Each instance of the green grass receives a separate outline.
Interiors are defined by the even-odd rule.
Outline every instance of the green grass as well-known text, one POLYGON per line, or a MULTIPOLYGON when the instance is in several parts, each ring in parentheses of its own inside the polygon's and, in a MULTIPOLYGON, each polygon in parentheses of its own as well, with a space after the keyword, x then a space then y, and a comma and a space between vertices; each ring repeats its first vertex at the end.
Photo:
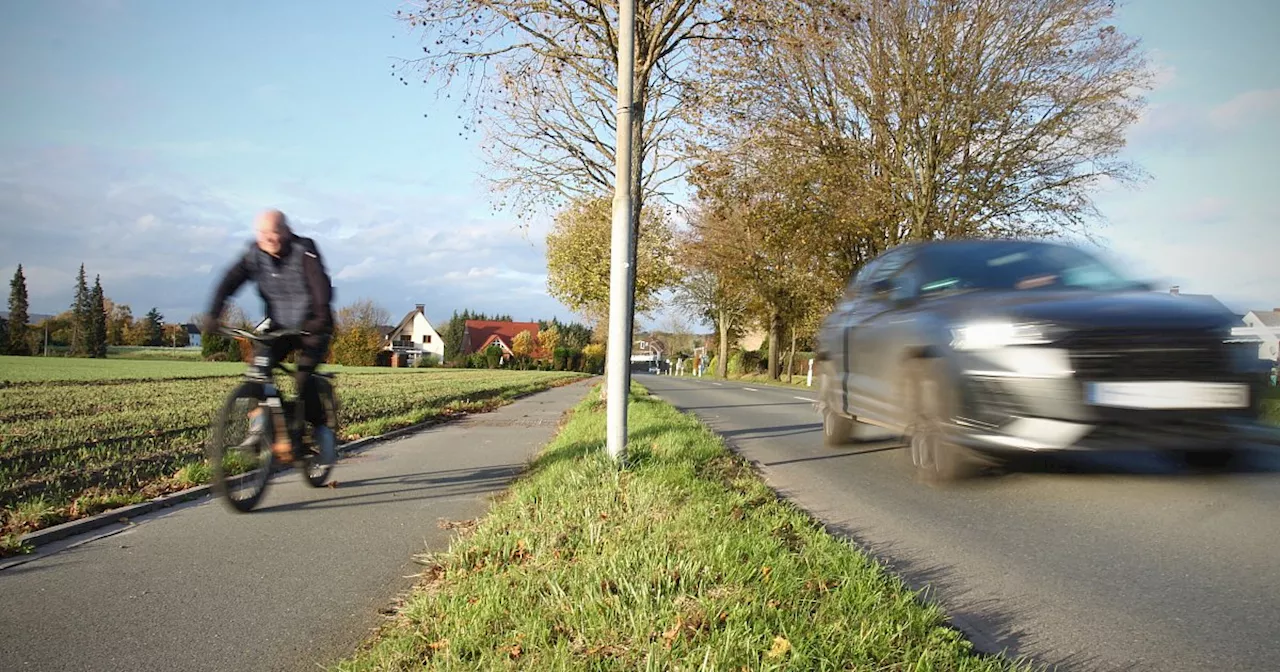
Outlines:
MULTIPOLYGON (((0 534, 27 532, 99 511, 112 502, 130 503, 208 481, 208 470, 203 468, 203 449, 209 426, 226 395, 238 384, 243 364, 7 358, 20 360, 28 379, 0 387, 0 534), (37 502, 53 511, 37 517, 23 512, 37 502), (83 371, 66 367, 67 363, 83 366, 83 371)), ((339 438, 346 440, 369 436, 466 411, 484 410, 518 395, 577 380, 582 374, 566 373, 436 369, 332 368, 340 373, 336 383, 340 406, 339 438)), ((282 379, 282 388, 291 393, 292 383, 282 379)))
POLYGON ((1280 425, 1280 387, 1273 387, 1268 390, 1267 397, 1264 399, 1262 407, 1262 415, 1264 420, 1275 425, 1280 425))
POLYGON ((1005 670, 1013 666, 1003 659, 978 657, 959 633, 945 625, 944 615, 851 545, 827 535, 811 518, 776 496, 724 443, 696 420, 641 392, 632 397, 630 413, 631 467, 619 473, 604 456, 605 410, 593 393, 577 407, 559 435, 482 520, 445 525, 466 530, 443 554, 421 558, 424 578, 391 621, 353 657, 334 666, 339 670, 441 669, 618 670, 1005 670))
MULTIPOLYGON (((61 381, 91 382, 129 380, 160 380, 227 377, 240 376, 246 367, 242 362, 207 362, 199 360, 188 361, 184 359, 141 359, 119 358, 95 359, 55 357, 20 357, 0 356, 0 386, 61 381)), ((322 370, 345 374, 385 374, 390 370, 385 367, 348 367, 326 364, 322 370)), ((429 371, 425 369, 396 369, 397 372, 416 371, 429 371)))

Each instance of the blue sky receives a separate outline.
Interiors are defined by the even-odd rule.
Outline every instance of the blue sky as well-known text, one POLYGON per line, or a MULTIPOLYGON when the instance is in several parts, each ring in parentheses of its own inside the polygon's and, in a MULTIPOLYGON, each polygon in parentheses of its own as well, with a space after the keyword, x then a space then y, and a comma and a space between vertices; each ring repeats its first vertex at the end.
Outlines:
MULTIPOLYGON (((20 261, 27 270, 34 313, 65 310, 79 262, 102 276, 108 295, 142 312, 154 304, 171 319, 184 319, 201 308, 218 273, 246 240, 253 212, 272 205, 288 212, 302 234, 317 237, 342 301, 374 297, 397 317, 421 302, 436 322, 462 307, 511 313, 518 319, 571 315, 545 292, 544 220, 522 233, 510 213, 495 213, 479 175, 483 170, 477 139, 462 136, 456 100, 437 100, 433 87, 402 84, 390 74, 392 60, 421 51, 415 38, 392 18, 398 2, 222 0, 214 5, 167 0, 65 0, 57 3, 10 0, 0 11, 0 273, 6 280, 20 261)), ((1120 28, 1141 38, 1161 70, 1161 84, 1143 121, 1132 130, 1130 153, 1153 177, 1136 190, 1112 190, 1098 200, 1109 222, 1096 230, 1111 254, 1136 275, 1218 296, 1239 309, 1280 307, 1280 208, 1271 199, 1280 147, 1280 80, 1270 39, 1280 11, 1264 0, 1240 0, 1229 5, 1185 0, 1134 0, 1123 9, 1120 28)), ((243 290, 240 304, 255 309, 257 297, 243 290)))

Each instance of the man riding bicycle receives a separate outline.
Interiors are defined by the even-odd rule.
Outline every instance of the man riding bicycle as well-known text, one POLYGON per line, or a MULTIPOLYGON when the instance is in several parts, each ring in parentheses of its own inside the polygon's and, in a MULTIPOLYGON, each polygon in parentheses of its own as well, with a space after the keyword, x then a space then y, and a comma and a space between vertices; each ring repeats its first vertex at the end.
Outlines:
MULTIPOLYGON (((334 438, 319 397, 313 374, 318 365, 326 359, 333 330, 332 285, 314 241, 293 233, 284 214, 275 209, 262 212, 255 221, 256 239, 239 259, 228 269, 217 287, 202 326, 206 334, 216 330, 227 300, 247 281, 254 281, 265 304, 271 329, 288 329, 309 332, 304 336, 290 336, 277 339, 270 348, 255 343, 255 356, 268 356, 273 361, 279 361, 295 350, 299 351, 296 363, 296 385, 305 409, 305 420, 314 427, 317 445, 330 445, 334 438)), ((302 422, 295 422, 291 428, 294 459, 301 459, 302 422)))

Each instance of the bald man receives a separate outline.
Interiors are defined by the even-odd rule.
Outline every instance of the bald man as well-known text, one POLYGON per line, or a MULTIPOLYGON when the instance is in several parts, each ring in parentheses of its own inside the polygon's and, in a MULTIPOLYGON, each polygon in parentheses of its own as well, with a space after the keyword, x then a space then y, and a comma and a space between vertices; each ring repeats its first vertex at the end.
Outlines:
MULTIPOLYGON (((304 403, 307 421, 317 428, 325 427, 327 421, 311 374, 326 358, 333 329, 331 282, 314 241, 293 233, 285 215, 278 210, 266 210, 255 220, 256 238, 241 257, 227 270, 215 291, 205 321, 205 331, 215 328, 225 308, 226 300, 248 281, 254 281, 266 306, 266 312, 273 330, 303 330, 309 335, 277 339, 269 354, 276 362, 298 349, 296 382, 304 403)), ((293 429, 295 449, 300 442, 302 428, 300 423, 293 429)), ((326 441, 332 434, 317 431, 323 436, 326 441)))

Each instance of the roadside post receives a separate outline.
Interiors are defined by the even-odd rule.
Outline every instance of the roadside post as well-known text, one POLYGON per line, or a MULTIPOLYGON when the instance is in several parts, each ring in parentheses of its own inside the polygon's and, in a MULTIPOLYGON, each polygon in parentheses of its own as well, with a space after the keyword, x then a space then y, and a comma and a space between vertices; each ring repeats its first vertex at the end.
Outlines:
POLYGON ((626 461, 627 418, 630 386, 630 363, 634 297, 631 270, 631 250, 633 245, 632 142, 632 121, 634 66, 634 0, 620 0, 619 6, 615 168, 615 187, 612 216, 610 282, 609 339, 606 380, 607 388, 607 451, 616 464, 623 465, 626 461))

